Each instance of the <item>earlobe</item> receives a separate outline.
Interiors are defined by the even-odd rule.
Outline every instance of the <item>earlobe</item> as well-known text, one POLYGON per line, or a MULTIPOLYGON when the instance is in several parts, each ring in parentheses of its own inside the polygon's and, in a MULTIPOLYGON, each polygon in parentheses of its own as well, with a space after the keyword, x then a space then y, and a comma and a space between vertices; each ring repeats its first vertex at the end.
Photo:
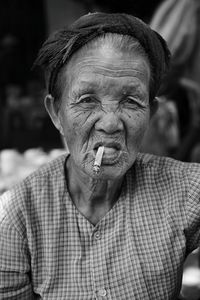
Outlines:
POLYGON ((150 117, 152 118, 154 116, 158 109, 159 105, 159 100, 156 96, 151 103, 150 106, 150 117))
POLYGON ((45 98, 44 103, 46 110, 48 113, 54 125, 59 131, 62 135, 64 135, 60 120, 59 111, 57 106, 55 102, 55 98, 52 95, 48 94, 45 98))

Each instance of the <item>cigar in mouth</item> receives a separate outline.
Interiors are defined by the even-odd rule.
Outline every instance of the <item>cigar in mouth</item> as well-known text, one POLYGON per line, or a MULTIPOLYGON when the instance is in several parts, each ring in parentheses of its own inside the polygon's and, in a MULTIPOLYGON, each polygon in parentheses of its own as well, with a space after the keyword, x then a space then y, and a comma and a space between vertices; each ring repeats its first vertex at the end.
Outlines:
POLYGON ((100 146, 97 151, 95 158, 95 160, 93 168, 94 173, 98 174, 100 171, 100 169, 102 161, 104 150, 104 146, 100 146))

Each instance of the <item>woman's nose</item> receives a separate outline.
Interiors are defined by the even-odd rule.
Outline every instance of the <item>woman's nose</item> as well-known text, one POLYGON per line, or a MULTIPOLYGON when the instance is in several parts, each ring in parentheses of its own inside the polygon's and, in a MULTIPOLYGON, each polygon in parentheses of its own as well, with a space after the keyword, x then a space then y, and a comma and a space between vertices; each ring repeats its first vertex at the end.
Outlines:
POLYGON ((95 129, 103 132, 109 134, 111 134, 122 131, 123 129, 123 123, 122 121, 116 112, 105 112, 97 122, 95 126, 95 129))

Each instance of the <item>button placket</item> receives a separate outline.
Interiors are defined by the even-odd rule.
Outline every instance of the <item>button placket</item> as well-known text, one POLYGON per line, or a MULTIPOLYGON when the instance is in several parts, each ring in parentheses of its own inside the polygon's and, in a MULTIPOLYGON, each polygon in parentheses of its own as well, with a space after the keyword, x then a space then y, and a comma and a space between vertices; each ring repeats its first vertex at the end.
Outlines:
POLYGON ((99 230, 98 230, 94 233, 94 237, 96 240, 100 240, 101 238, 101 234, 99 230))
POLYGON ((99 226, 95 228, 92 235, 91 236, 91 241, 95 250, 94 255, 92 255, 93 261, 93 271, 94 287, 96 287, 95 291, 95 295, 96 295, 95 299, 106 299, 108 294, 105 288, 104 287, 104 282, 102 282, 100 275, 102 272, 101 267, 99 263, 99 256, 101 252, 101 244, 100 240, 103 238, 102 234, 102 230, 100 230, 99 226))

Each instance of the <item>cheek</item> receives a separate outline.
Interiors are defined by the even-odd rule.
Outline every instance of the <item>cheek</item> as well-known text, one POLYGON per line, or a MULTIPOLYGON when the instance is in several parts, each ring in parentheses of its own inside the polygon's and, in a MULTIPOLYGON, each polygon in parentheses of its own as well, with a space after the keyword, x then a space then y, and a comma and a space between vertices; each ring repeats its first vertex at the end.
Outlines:
POLYGON ((132 144, 132 146, 135 146, 135 142, 137 145, 141 143, 144 136, 146 130, 147 130, 149 123, 149 111, 147 112, 136 112, 130 119, 129 117, 128 136, 128 143, 132 144))
POLYGON ((95 112, 92 109, 88 110, 83 109, 79 107, 73 107, 73 109, 70 109, 68 106, 67 110, 69 110, 63 116, 63 120, 66 124, 68 126, 72 128, 76 133, 80 131, 83 131, 83 127, 87 131, 90 126, 90 125, 93 121, 95 112))
POLYGON ((75 143, 76 145, 77 137, 77 136, 79 132, 78 123, 76 124, 77 123, 73 121, 73 118, 71 118, 70 114, 64 113, 63 112, 60 116, 60 118, 64 135, 66 141, 69 149, 70 150, 72 149, 72 145, 73 147, 75 143))
POLYGON ((79 130, 80 130, 81 126, 80 127, 82 117, 83 116, 79 115, 79 118, 71 111, 69 107, 65 107, 67 108, 62 108, 61 119, 62 125, 64 130, 67 135, 74 135, 78 134, 79 130))
POLYGON ((89 136, 92 125, 90 118, 85 118, 85 114, 81 112, 79 116, 79 117, 76 115, 71 111, 70 110, 67 114, 63 114, 62 117, 62 125, 66 142, 71 153, 74 152, 78 153, 82 152, 82 151, 87 143, 88 136, 89 136))

